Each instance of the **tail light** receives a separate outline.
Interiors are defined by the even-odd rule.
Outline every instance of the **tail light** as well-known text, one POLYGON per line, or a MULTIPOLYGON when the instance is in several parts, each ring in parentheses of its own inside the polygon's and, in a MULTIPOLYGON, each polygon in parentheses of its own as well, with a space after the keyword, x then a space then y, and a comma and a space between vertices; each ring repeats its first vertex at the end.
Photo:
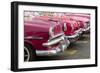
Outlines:
POLYGON ((73 23, 69 24, 71 25, 71 30, 74 31, 74 24, 73 23))
POLYGON ((64 23, 63 30, 66 31, 67 31, 67 25, 68 24, 64 23))
POLYGON ((79 21, 77 21, 78 26, 81 27, 81 22, 79 21))
POLYGON ((63 33, 62 26, 60 23, 61 22, 56 21, 58 22, 53 22, 55 21, 51 22, 51 26, 49 30, 49 32, 50 38, 51 38, 62 33, 63 33))
POLYGON ((54 27, 53 24, 49 30, 49 34, 51 38, 52 37, 54 36, 54 27))
POLYGON ((49 32, 50 38, 54 37, 55 33, 55 27, 57 27, 56 23, 57 24, 58 23, 54 20, 50 19, 51 23, 50 21, 50 26, 51 26, 49 30, 49 32))
POLYGON ((78 21, 79 26, 80 28, 84 28, 84 22, 80 21, 78 21))
POLYGON ((79 28, 79 24, 78 23, 74 23, 74 30, 77 30, 79 28))
POLYGON ((90 26, 90 22, 86 22, 87 25, 90 26))
POLYGON ((84 23, 84 28, 90 27, 89 26, 89 24, 88 23, 84 23))

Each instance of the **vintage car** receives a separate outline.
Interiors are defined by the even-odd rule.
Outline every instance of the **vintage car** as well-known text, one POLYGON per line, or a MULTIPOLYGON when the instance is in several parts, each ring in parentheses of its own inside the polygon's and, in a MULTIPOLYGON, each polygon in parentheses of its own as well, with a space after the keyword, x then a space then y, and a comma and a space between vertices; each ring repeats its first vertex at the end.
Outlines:
POLYGON ((78 21, 80 28, 84 29, 83 30, 83 32, 89 32, 90 30, 90 15, 78 14, 73 14, 69 15, 71 14, 66 14, 67 18, 70 18, 70 20, 74 20, 78 21))
POLYGON ((61 25, 64 25, 62 27, 65 35, 70 41, 72 43, 78 40, 78 39, 82 33, 82 29, 79 27, 79 23, 78 22, 74 20, 70 20, 65 17, 67 16, 58 17, 60 16, 51 16, 53 17, 47 16, 38 16, 34 19, 39 19, 49 21, 51 19, 55 21, 59 21, 61 25))
POLYGON ((75 16, 84 17, 90 19, 90 14, 88 13, 74 13, 68 12, 70 13, 65 13, 65 15, 71 15, 75 16))
POLYGON ((57 53, 64 51, 68 47, 70 42, 68 42, 70 41, 66 39, 68 38, 66 38, 62 29, 62 26, 58 23, 60 22, 51 21, 53 20, 48 21, 44 21, 39 19, 35 19, 30 21, 28 20, 29 21, 25 20, 24 23, 24 61, 30 61, 35 59, 37 55, 38 56, 46 56, 57 55, 57 53))
POLYGON ((61 24, 63 25, 63 29, 64 33, 71 43, 76 42, 80 37, 82 33, 82 29, 80 28, 79 27, 78 23, 76 21, 66 20, 62 20, 61 24))

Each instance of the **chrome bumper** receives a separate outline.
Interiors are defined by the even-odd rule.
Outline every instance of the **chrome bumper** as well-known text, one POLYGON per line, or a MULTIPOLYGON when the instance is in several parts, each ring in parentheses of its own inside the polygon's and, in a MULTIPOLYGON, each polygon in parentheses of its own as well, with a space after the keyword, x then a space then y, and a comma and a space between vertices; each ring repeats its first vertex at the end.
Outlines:
POLYGON ((57 38, 57 37, 52 40, 48 40, 48 42, 46 43, 41 44, 44 46, 48 46, 56 44, 62 40, 64 40, 64 37, 66 37, 62 35, 61 37, 57 38))
POLYGON ((38 56, 46 56, 57 55, 57 53, 59 53, 65 50, 66 48, 67 50, 67 46, 68 47, 70 43, 69 40, 66 39, 65 36, 61 36, 61 37, 55 40, 53 40, 47 43, 43 44, 43 45, 47 46, 55 44, 63 40, 64 41, 66 42, 64 44, 60 44, 56 47, 52 49, 46 50, 36 50, 37 57, 38 56))
POLYGON ((60 52, 61 52, 61 49, 60 48, 56 48, 53 50, 36 50, 37 57, 38 56, 48 56, 55 55, 60 52))
POLYGON ((79 36, 79 34, 77 33, 71 36, 66 36, 66 38, 71 39, 73 39, 79 36))
POLYGON ((83 30, 81 27, 79 30, 75 31, 75 33, 80 34, 78 35, 82 34, 83 30))
POLYGON ((71 37, 71 39, 74 38, 78 37, 81 33, 82 35, 82 28, 78 29, 80 30, 75 31, 75 34, 70 36, 68 36, 66 37, 70 39, 71 37))
POLYGON ((90 29, 90 22, 83 24, 85 25, 83 29, 83 32, 88 32, 90 29))
POLYGON ((67 37, 70 42, 71 43, 75 42, 79 37, 79 34, 75 34, 69 37, 70 36, 66 36, 66 39, 67 37))
POLYGON ((68 38, 71 43, 76 41, 80 36, 82 33, 82 28, 78 29, 80 30, 75 31, 75 34, 70 36, 66 36, 66 38, 68 38))
POLYGON ((88 27, 84 29, 83 27, 83 32, 86 32, 90 30, 90 27, 88 27))

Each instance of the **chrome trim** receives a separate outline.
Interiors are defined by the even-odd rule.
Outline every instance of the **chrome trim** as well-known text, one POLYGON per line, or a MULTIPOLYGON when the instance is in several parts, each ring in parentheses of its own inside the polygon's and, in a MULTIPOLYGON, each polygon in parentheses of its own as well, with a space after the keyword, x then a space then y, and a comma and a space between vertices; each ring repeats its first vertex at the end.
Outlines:
POLYGON ((71 36, 66 36, 66 39, 67 37, 70 42, 71 43, 75 42, 80 36, 80 34, 76 34, 71 36))
POLYGON ((70 36, 67 36, 67 38, 72 39, 76 38, 80 36, 81 33, 82 35, 83 29, 81 27, 79 30, 75 31, 75 34, 70 36))
POLYGON ((26 36, 28 37, 24 37, 24 39, 35 39, 42 40, 43 38, 44 37, 32 36, 26 36))
POLYGON ((62 36, 57 38, 56 38, 52 40, 50 40, 46 43, 41 44, 44 46, 46 46, 53 45, 61 41, 62 40, 64 40, 64 36, 62 36))
POLYGON ((76 39, 78 39, 82 33, 82 28, 78 29, 80 30, 75 31, 75 34, 70 36, 66 36, 70 41, 71 43, 76 41, 76 39))
POLYGON ((84 23, 84 28, 87 28, 88 26, 88 24, 86 23, 84 23))
POLYGON ((69 36, 65 36, 69 39, 72 39, 80 36, 79 35, 77 32, 76 34, 69 36))
POLYGON ((52 41, 51 40, 63 35, 64 35, 63 31, 62 33, 56 35, 49 39, 48 41, 52 41))
POLYGON ((82 34, 83 29, 81 28, 77 30, 76 29, 75 33, 80 34, 82 34))
POLYGON ((24 57, 27 56, 27 59, 24 61, 29 61, 30 57, 30 53, 28 49, 26 48, 28 47, 24 47, 24 50, 28 53, 26 54, 28 55, 24 54, 24 57))
POLYGON ((64 25, 64 31, 67 31, 67 26, 65 22, 64 25))
POLYGON ((51 50, 50 49, 48 50, 36 50, 36 54, 39 56, 44 56, 57 55, 57 53, 63 52, 66 48, 67 50, 67 46, 68 47, 70 43, 69 40, 67 40, 64 38, 64 42, 66 40, 66 42, 63 44, 58 45, 57 47, 51 50))
POLYGON ((72 30, 74 30, 74 25, 75 24, 71 23, 72 30))
POLYGON ((50 56, 48 55, 54 55, 58 52, 60 51, 60 48, 57 52, 57 50, 41 50, 43 51, 39 50, 36 50, 37 57, 38 56, 46 56, 44 55, 48 56, 46 55, 50 56))
POLYGON ((83 29, 83 32, 88 31, 89 31, 90 27, 90 22, 87 22, 83 25, 85 25, 83 29))
POLYGON ((53 29, 55 27, 51 26, 49 30, 49 34, 51 38, 53 35, 51 34, 54 34, 53 29))
POLYGON ((89 21, 85 23, 88 25, 90 25, 90 21, 89 21))
POLYGON ((91 28, 89 27, 85 29, 83 27, 83 30, 84 32, 89 30, 91 28))

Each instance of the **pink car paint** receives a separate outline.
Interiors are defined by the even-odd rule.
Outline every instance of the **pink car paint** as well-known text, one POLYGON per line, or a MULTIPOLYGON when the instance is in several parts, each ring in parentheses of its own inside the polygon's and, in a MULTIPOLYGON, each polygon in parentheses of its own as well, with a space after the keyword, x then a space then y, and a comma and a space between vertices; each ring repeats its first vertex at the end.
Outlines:
MULTIPOLYGON (((70 20, 66 18, 68 17, 64 16, 60 16, 62 17, 56 16, 51 16, 53 17, 47 16, 38 16, 34 19, 40 19, 46 21, 48 21, 52 19, 54 21, 59 22, 61 22, 59 23, 63 25, 63 29, 64 33, 67 37, 76 41, 76 38, 80 37, 79 36, 82 32, 82 31, 79 26, 78 22, 74 20, 70 20), (64 26, 65 28, 68 30, 64 30, 64 26)), ((73 42, 75 41, 71 41, 69 42, 73 42)))
POLYGON ((71 14, 73 15, 67 14, 66 16, 72 20, 75 20, 79 22, 80 28, 84 29, 83 30, 83 32, 85 32, 89 31, 90 27, 90 15, 85 15, 81 14, 77 15, 79 14, 71 14))
POLYGON ((75 16, 84 17, 90 19, 90 14, 86 13, 73 13, 69 12, 71 13, 67 13, 64 15, 68 15, 75 16))
POLYGON ((31 45, 33 47, 31 48, 35 50, 37 55, 52 55, 56 54, 61 51, 64 51, 65 48, 66 50, 69 44, 69 41, 66 39, 65 38, 64 34, 62 30, 62 26, 57 22, 51 21, 45 21, 37 19, 35 21, 35 19, 31 21, 24 21, 24 43, 27 44, 31 45), (62 48, 60 47, 65 46, 62 48), (63 45, 62 43, 63 41, 63 45))

